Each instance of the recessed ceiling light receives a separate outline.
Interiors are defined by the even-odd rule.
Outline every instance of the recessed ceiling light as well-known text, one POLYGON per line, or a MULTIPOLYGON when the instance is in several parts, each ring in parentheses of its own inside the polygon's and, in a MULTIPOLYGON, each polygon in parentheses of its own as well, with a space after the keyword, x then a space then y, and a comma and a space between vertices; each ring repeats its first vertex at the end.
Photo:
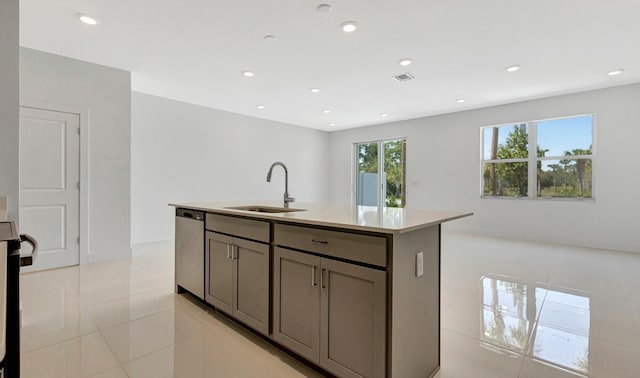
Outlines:
POLYGON ((465 100, 463 99, 456 99, 455 102, 459 104, 461 104, 465 102, 465 100))
POLYGON ((386 117, 389 115, 386 113, 380 113, 380 116, 382 117, 386 117))
POLYGON ((320 91, 320 89, 316 88, 310 88, 310 92, 315 93, 319 93, 320 91))
POLYGON ((610 76, 616 76, 621 74, 625 71, 622 69, 614 69, 616 70, 609 71, 608 74, 610 76))
POLYGON ((255 76, 254 72, 250 71, 243 71, 243 75, 246 77, 251 77, 255 76))
POLYGON ((265 35, 263 38, 264 41, 269 43, 273 43, 277 42, 277 37, 273 35, 265 35))
POLYGON ((88 25, 96 25, 100 23, 100 21, 96 18, 87 14, 81 13, 77 13, 76 16, 84 23, 88 25))
POLYGON ((514 65, 506 67, 506 71, 509 72, 515 72, 521 69, 521 66, 519 65, 514 65))
POLYGON ((328 109, 325 109, 324 108, 323 113, 327 114, 331 112, 332 111, 328 109))
POLYGON ((349 33, 354 31, 357 29, 357 25, 356 22, 352 21, 348 21, 341 24, 341 29, 345 32, 349 33))
POLYGON ((336 124, 334 123, 329 123, 329 126, 336 126, 336 124))
POLYGON ((328 13, 332 11, 332 7, 328 4, 321 4, 317 6, 316 10, 321 13, 328 13))
POLYGON ((399 60, 399 64, 402 66, 406 66, 411 65, 412 61, 411 59, 406 58, 399 60))
POLYGON ((257 105, 256 108, 259 109, 263 109, 266 107, 263 105, 257 105))

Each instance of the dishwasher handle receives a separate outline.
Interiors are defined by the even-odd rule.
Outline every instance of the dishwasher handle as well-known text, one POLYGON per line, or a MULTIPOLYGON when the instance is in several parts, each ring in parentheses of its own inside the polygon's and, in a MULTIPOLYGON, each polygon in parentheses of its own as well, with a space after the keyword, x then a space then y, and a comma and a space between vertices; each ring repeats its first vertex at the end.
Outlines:
POLYGON ((27 255, 20 255, 20 266, 31 266, 36 258, 38 253, 38 244, 37 240, 33 237, 27 234, 20 234, 20 238, 21 242, 26 242, 32 246, 32 252, 27 255))
POLYGON ((204 219, 204 212, 200 211, 185 209, 180 208, 176 210, 176 216, 178 217, 182 217, 192 219, 199 221, 203 221, 204 219))

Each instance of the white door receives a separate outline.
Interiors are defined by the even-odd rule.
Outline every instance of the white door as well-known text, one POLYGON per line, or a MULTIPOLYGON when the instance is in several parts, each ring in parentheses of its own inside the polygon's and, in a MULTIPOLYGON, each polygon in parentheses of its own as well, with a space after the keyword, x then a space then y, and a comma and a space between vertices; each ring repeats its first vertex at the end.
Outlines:
POLYGON ((80 116, 75 114, 25 107, 20 108, 20 134, 19 138, 20 158, 20 187, 19 230, 36 238, 39 244, 39 254, 32 268, 23 270, 40 270, 79 264, 79 164, 80 140, 79 136, 80 116))

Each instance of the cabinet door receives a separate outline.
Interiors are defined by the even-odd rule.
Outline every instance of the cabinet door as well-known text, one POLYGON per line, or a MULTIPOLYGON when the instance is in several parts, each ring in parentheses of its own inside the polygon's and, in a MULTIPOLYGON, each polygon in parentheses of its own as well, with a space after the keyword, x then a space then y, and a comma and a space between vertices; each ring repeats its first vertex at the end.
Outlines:
POLYGON ((211 232, 207 232, 206 258, 206 288, 205 301, 218 309, 232 315, 233 291, 233 261, 231 257, 233 238, 223 235, 211 232))
POLYGON ((319 348, 320 298, 319 281, 320 258, 312 255, 279 248, 274 248, 273 309, 274 313, 273 326, 273 337, 279 343, 312 362, 319 363, 319 348))
POLYGON ((233 289, 233 316, 244 323, 265 335, 269 335, 269 294, 270 290, 269 279, 270 245, 253 242, 235 238, 232 256, 234 266, 233 289))
POLYGON ((320 366, 336 375, 345 378, 368 377, 386 377, 386 347, 385 343, 386 333, 386 272, 351 264, 322 258, 321 276, 321 332, 320 366))

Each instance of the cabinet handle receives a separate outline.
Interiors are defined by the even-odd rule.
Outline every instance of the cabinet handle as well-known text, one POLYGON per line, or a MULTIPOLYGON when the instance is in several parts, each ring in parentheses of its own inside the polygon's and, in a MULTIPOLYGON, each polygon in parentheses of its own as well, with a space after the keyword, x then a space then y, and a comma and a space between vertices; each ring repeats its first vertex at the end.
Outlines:
POLYGON ((230 250, 232 247, 232 245, 231 244, 227 244, 227 259, 231 259, 232 257, 232 252, 230 252, 230 250))
POLYGON ((313 287, 317 286, 317 284, 315 280, 315 275, 317 267, 317 266, 313 265, 311 271, 311 284, 313 287))
POLYGON ((326 269, 322 268, 324 269, 321 269, 320 282, 321 288, 324 289, 326 288, 324 281, 324 273, 326 269))
POLYGON ((327 241, 312 239, 311 241, 314 243, 325 244, 325 245, 328 244, 328 241, 327 241))
POLYGON ((237 260, 238 258, 238 246, 236 245, 232 245, 231 256, 232 260, 237 260))

